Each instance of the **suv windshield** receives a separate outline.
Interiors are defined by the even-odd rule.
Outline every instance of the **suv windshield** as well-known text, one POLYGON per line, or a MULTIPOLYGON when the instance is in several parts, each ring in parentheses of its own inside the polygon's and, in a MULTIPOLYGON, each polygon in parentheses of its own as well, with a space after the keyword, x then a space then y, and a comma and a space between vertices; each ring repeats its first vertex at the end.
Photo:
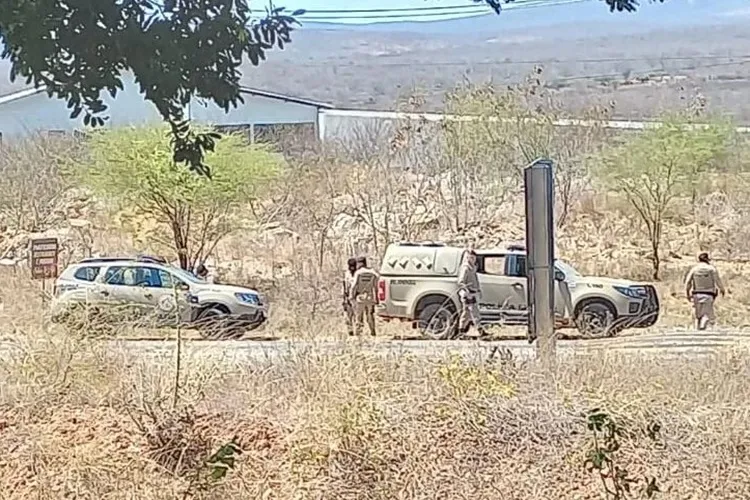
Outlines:
POLYGON ((191 272, 184 270, 180 268, 169 266, 169 271, 179 278, 185 281, 196 284, 204 284, 208 282, 200 278, 191 272))
POLYGON ((567 278, 572 276, 579 277, 583 277, 574 267, 567 263, 563 261, 559 260, 555 260, 555 267, 564 273, 567 278))

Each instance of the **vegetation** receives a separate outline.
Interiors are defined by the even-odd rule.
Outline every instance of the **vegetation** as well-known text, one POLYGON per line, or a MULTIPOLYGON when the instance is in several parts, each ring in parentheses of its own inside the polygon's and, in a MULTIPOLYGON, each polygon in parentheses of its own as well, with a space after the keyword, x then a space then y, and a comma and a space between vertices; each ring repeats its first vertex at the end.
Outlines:
POLYGON ((639 482, 622 499, 646 498, 640 494, 653 490, 655 499, 699 496, 723 499, 747 497, 750 486, 742 472, 750 465, 743 443, 749 424, 744 409, 750 401, 746 380, 749 365, 744 357, 722 354, 710 359, 672 358, 661 362, 599 353, 568 360, 552 381, 534 367, 511 359, 501 363, 366 356, 351 344, 334 354, 313 348, 292 351, 282 360, 258 367, 245 363, 216 366, 216 359, 191 357, 180 406, 174 411, 163 408, 172 386, 164 368, 168 354, 136 359, 131 351, 118 353, 39 330, 35 311, 21 306, 33 302, 30 288, 21 286, 14 297, 16 325, 24 325, 25 336, 14 337, 25 354, 3 363, 0 390, 0 444, 7 453, 0 463, 0 485, 7 495, 54 499, 66 491, 93 498, 299 498, 299 494, 325 498, 498 498, 608 498, 601 474, 613 489, 606 467, 593 470, 588 461, 602 455, 639 482), (657 440, 649 437, 656 421, 660 426, 657 440), (616 437, 609 434, 609 420, 615 423, 616 437), (609 453, 613 436, 618 450, 609 453))
MULTIPOLYGON (((456 183, 474 193, 482 191, 476 200, 483 205, 487 199, 494 204, 501 204, 510 196, 517 194, 522 179, 521 166, 527 165, 540 158, 553 158, 555 162, 555 185, 557 200, 557 225, 563 227, 569 218, 571 207, 583 188, 582 181, 586 177, 589 160, 599 152, 607 140, 602 123, 610 118, 613 107, 596 105, 583 111, 581 118, 589 122, 589 126, 563 128, 555 125, 558 121, 574 118, 564 111, 562 103, 547 87, 543 78, 543 67, 536 67, 521 84, 506 86, 466 84, 451 92, 446 99, 446 111, 451 114, 477 116, 478 121, 447 121, 444 125, 446 149, 443 157, 448 170, 461 177, 456 183)), ((455 192, 456 196, 466 199, 473 199, 466 193, 455 192)))
POLYGON ((214 168, 213 180, 197 176, 175 164, 170 151, 166 129, 161 127, 106 130, 93 133, 87 141, 87 156, 82 160, 76 159, 71 166, 71 173, 78 183, 91 189, 99 196, 112 201, 126 214, 130 227, 141 245, 165 245, 178 256, 181 268, 191 270, 203 263, 222 239, 242 226, 245 207, 260 195, 271 180, 280 173, 281 161, 278 156, 259 146, 250 146, 241 134, 224 135, 218 142, 222 147, 208 156, 214 168))
POLYGON ((663 117, 664 126, 647 131, 609 153, 602 163, 601 173, 611 181, 609 185, 621 190, 640 219, 651 247, 651 259, 653 263, 653 279, 659 280, 661 265, 661 246, 664 235, 664 225, 678 196, 688 194, 695 205, 698 186, 708 182, 708 175, 714 171, 719 161, 725 157, 733 129, 725 123, 717 123, 705 128, 690 127, 693 120, 684 114, 663 117))
MULTIPOLYGON (((25 277, 25 241, 1 232, 4 256, 11 244, 20 265, 0 267, 3 333, 0 398, 0 490, 10 497, 173 498, 369 498, 373 499, 478 498, 749 498, 747 442, 750 365, 740 351, 717 349, 715 356, 654 359, 617 349, 634 339, 607 339, 600 351, 588 344, 586 357, 566 357, 554 376, 509 354, 438 359, 418 356, 375 356, 347 338, 340 312, 340 282, 346 256, 366 253, 376 266, 385 243, 407 237, 490 247, 523 237, 523 206, 516 168, 542 149, 575 170, 567 219, 557 232, 559 255, 583 272, 646 280, 653 271, 642 257, 651 253, 648 239, 636 231, 637 215, 619 183, 589 167, 598 160, 620 158, 610 143, 630 144, 635 151, 657 130, 615 135, 599 127, 548 128, 548 116, 562 116, 554 99, 541 108, 521 98, 528 90, 468 86, 457 90, 452 104, 490 106, 516 99, 504 110, 510 122, 479 121, 462 129, 451 123, 404 122, 395 130, 361 130, 354 143, 331 149, 305 144, 286 156, 290 167, 282 169, 277 156, 228 135, 209 159, 215 171, 212 183, 174 165, 164 128, 100 131, 79 142, 30 140, 16 145, 7 159, 27 165, 0 179, 0 191, 33 181, 44 174, 53 177, 35 192, 44 197, 85 197, 84 187, 96 193, 76 212, 65 201, 55 217, 40 218, 39 230, 58 230, 66 252, 74 252, 80 243, 65 231, 73 218, 92 221, 94 251, 115 254, 144 251, 141 245, 121 240, 122 226, 107 209, 129 207, 159 220, 148 238, 173 233, 159 196, 198 210, 206 200, 231 199, 230 222, 242 226, 216 243, 223 270, 232 283, 255 285, 270 298, 272 312, 267 337, 328 339, 337 349, 312 343, 260 361, 238 348, 234 363, 196 348, 177 371, 170 368, 173 352, 130 346, 127 350, 61 331, 40 314, 39 286, 25 277), (474 192, 455 182, 472 163, 459 163, 461 147, 473 163, 492 153, 475 140, 481 133, 504 146, 491 175, 507 176, 503 201, 468 204, 453 194, 474 192), (464 207, 460 228, 453 224, 457 206, 464 207), (542 121, 534 124, 517 119, 533 113, 542 121)), ((750 292, 741 286, 748 269, 748 196, 746 139, 725 136, 719 123, 698 135, 711 146, 709 130, 729 139, 708 149, 729 154, 684 154, 686 169, 662 226, 659 328, 692 323, 682 294, 674 294, 698 247, 708 245, 733 294, 716 302, 721 324, 739 326, 746 322, 750 292)), ((116 337, 162 338, 173 333, 119 323, 111 326, 116 337)), ((664 142, 689 151, 684 134, 694 134, 677 123, 664 142)), ((380 341, 412 333, 401 325, 378 323, 380 341)), ((509 327, 492 332, 499 336, 519 333, 509 327)), ((14 210, 2 210, 0 216, 12 221, 14 210)), ((474 189, 484 189, 481 171, 474 189)), ((404 105, 418 110, 420 98, 404 105)), ((184 247, 169 241, 174 253, 184 247)))

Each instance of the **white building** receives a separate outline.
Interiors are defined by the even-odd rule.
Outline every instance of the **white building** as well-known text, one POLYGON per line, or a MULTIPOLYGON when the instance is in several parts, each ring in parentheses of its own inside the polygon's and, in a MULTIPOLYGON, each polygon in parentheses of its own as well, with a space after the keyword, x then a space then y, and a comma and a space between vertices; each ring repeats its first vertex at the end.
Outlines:
MULTIPOLYGON (((312 127, 316 137, 320 137, 321 110, 333 108, 329 105, 314 101, 246 87, 242 87, 241 92, 244 102, 226 112, 214 104, 196 98, 188 105, 187 114, 193 121, 223 127, 248 128, 251 138, 255 137, 255 132, 262 127, 281 125, 299 125, 312 127)), ((65 100, 49 97, 43 87, 22 90, 0 97, 0 132, 3 138, 17 137, 37 132, 71 132, 84 130, 83 114, 72 120, 65 100)), ((105 126, 124 126, 160 122, 161 118, 155 106, 141 95, 138 87, 133 80, 124 79, 124 88, 113 100, 105 90, 102 94, 108 107, 106 114, 109 118, 105 126)))

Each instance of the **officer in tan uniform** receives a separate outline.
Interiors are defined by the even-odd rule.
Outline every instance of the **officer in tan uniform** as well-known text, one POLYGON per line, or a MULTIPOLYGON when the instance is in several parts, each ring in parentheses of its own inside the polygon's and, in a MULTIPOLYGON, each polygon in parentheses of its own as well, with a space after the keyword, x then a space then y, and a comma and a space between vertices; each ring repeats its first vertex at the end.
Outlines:
POLYGON ((353 283, 353 278, 357 268, 356 258, 348 258, 347 265, 347 270, 344 275, 343 280, 343 294, 342 303, 345 314, 345 318, 348 335, 354 335, 354 317, 355 315, 354 306, 350 298, 350 294, 353 283))
POLYGON ((357 270, 354 274, 352 280, 353 281, 349 297, 355 308, 355 334, 359 335, 363 327, 364 318, 366 317, 371 336, 376 336, 375 326, 374 307, 377 303, 377 285, 379 277, 378 273, 367 267, 367 262, 365 257, 359 257, 357 260, 357 270))
POLYGON ((480 319, 478 305, 478 300, 481 296, 481 292, 477 276, 476 261, 476 253, 472 250, 467 250, 464 254, 463 261, 458 276, 459 296, 461 308, 458 327, 461 334, 466 334, 472 324, 476 327, 481 337, 486 336, 486 332, 480 323, 480 319))
POLYGON ((708 325, 712 325, 715 321, 714 301, 718 293, 721 293, 722 297, 725 295, 725 289, 716 267, 711 264, 708 253, 703 252, 698 257, 698 264, 691 268, 686 277, 685 284, 686 294, 689 301, 693 302, 696 329, 705 330, 708 325))

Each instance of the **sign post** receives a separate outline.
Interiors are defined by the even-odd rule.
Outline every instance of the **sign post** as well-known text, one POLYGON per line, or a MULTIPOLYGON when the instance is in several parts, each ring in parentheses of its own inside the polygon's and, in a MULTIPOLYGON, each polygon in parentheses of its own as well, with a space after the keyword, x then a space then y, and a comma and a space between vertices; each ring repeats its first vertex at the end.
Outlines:
POLYGON ((529 307, 528 336, 530 342, 537 340, 538 357, 546 364, 554 362, 556 355, 554 324, 554 222, 553 216, 554 204, 554 188, 553 165, 552 160, 538 159, 524 169, 526 209, 526 230, 528 282, 527 295, 529 307))
POLYGON ((58 278, 58 266, 59 244, 57 238, 39 238, 31 240, 30 245, 30 261, 31 275, 32 279, 38 280, 42 280, 43 302, 46 302, 46 280, 58 278))

